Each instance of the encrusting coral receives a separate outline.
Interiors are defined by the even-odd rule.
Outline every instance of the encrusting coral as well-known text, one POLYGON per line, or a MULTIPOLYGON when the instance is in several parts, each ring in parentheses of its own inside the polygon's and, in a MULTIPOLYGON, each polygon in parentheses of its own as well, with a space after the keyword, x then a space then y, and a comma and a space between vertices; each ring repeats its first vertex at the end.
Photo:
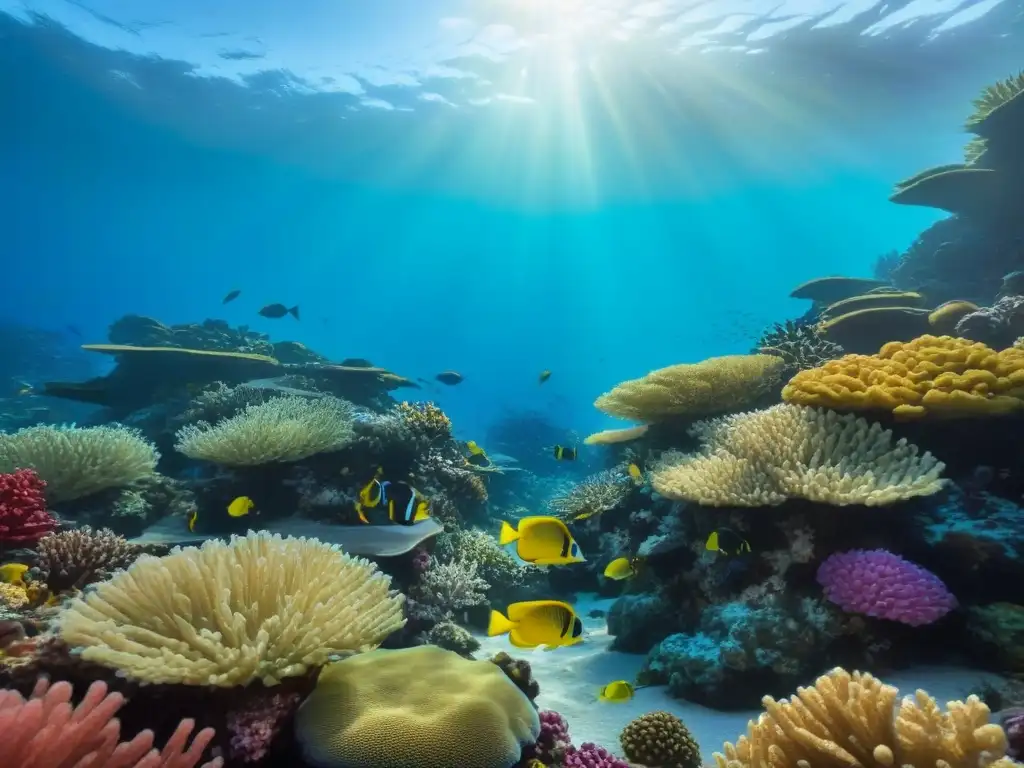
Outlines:
POLYGON ((696 423, 690 431, 702 441, 702 452, 684 457, 680 463, 663 466, 652 473, 653 489, 669 498, 696 502, 704 505, 754 507, 780 504, 793 497, 837 505, 860 504, 880 507, 913 497, 934 494, 942 488, 940 474, 945 466, 926 451, 922 453, 903 439, 893 442, 892 432, 850 414, 783 404, 766 409, 696 423))
POLYGON ((80 529, 64 531, 49 534, 39 541, 36 571, 40 580, 54 593, 74 588, 80 589, 87 585, 107 578, 112 572, 129 566, 141 553, 141 547, 130 543, 124 538, 107 529, 95 531, 86 526, 80 529))
POLYGON ((163 558, 144 555, 128 568, 68 605, 57 617, 58 634, 67 644, 80 650, 83 660, 101 664, 142 682, 226 686, 244 685, 258 679, 268 686, 325 664, 333 653, 371 648, 404 625, 401 596, 390 590, 390 580, 366 560, 344 554, 339 548, 316 540, 250 532, 246 537, 233 536, 229 542, 210 540, 201 547, 177 548, 163 558))
POLYGON ((773 355, 754 354, 715 357, 693 364, 679 364, 653 371, 641 378, 621 383, 595 400, 595 407, 608 415, 644 422, 655 422, 678 416, 701 417, 749 406, 776 384, 786 364, 781 358, 773 355))
POLYGON ((79 499, 109 488, 126 486, 154 472, 159 454, 138 430, 119 425, 109 425, 85 428, 41 425, 23 429, 13 434, 0 434, 0 472, 11 472, 19 468, 33 468, 46 484, 46 498, 52 503, 79 499))
POLYGON ((626 725, 620 735, 620 742, 626 757, 632 762, 660 768, 698 768, 701 764, 700 749, 686 725, 676 716, 664 711, 654 711, 636 718, 626 725))
POLYGON ((908 342, 889 342, 875 355, 850 355, 795 375, 782 390, 785 402, 847 410, 889 410, 898 418, 946 417, 950 418, 1005 414, 1024 410, 1024 351, 1012 348, 997 352, 981 343, 947 336, 938 337, 925 335, 908 342))
POLYGON ((311 400, 298 397, 279 397, 260 404, 248 406, 241 412, 212 426, 204 422, 186 426, 177 432, 176 449, 188 457, 230 466, 257 466, 277 462, 293 462, 321 453, 339 450, 354 440, 354 407, 346 401, 331 396, 311 400))
POLYGON ((519 760, 524 746, 534 743, 541 732, 538 712, 527 697, 493 662, 467 660, 455 653, 428 645, 398 650, 376 650, 333 663, 322 671, 315 689, 300 707, 295 720, 295 734, 306 761, 317 768, 387 768, 400 765, 404 768, 443 768, 451 765, 478 768, 512 768, 519 760))
POLYGON ((1001 726, 988 723, 989 708, 974 695, 964 702, 953 701, 944 712, 933 698, 920 689, 914 698, 907 697, 897 706, 898 690, 867 674, 837 668, 818 679, 813 687, 799 688, 791 700, 762 699, 765 710, 735 745, 728 743, 714 757, 717 768, 797 768, 811 766, 818 768, 892 768, 896 766, 920 768, 988 768, 1010 768, 1016 764, 1004 757, 1008 743, 1001 726))

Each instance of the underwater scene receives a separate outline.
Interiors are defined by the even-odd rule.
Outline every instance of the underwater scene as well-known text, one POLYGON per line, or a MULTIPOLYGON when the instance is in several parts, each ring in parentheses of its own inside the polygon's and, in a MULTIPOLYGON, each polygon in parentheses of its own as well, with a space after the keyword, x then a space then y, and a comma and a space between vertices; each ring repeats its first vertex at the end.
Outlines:
POLYGON ((264 0, 0 0, 0 247, 6 291, 0 310, 0 768, 1024 768, 1024 2, 1020 0, 264 0))

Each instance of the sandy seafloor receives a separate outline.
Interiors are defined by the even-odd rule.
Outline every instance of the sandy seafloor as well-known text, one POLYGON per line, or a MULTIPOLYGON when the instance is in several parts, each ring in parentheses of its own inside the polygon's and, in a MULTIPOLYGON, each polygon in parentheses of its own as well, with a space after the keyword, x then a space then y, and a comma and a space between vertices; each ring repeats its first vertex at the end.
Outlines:
MULTIPOLYGON (((635 717, 654 710, 664 710, 680 716, 700 745, 705 763, 712 761, 712 752, 720 751, 724 741, 733 741, 746 730, 748 721, 758 715, 760 711, 718 712, 699 705, 670 698, 665 687, 641 688, 630 702, 618 704, 598 702, 597 693, 603 685, 618 679, 633 680, 644 662, 644 656, 613 651, 604 618, 589 618, 588 614, 595 610, 607 612, 614 600, 584 594, 573 605, 584 624, 586 641, 578 645, 551 651, 518 649, 511 646, 506 636, 492 638, 477 636, 483 646, 476 655, 479 659, 503 650, 529 661, 541 690, 537 703, 541 709, 558 711, 567 719, 573 743, 595 742, 620 755, 618 736, 622 728, 635 717)), ((922 667, 880 676, 885 682, 897 686, 903 696, 919 688, 925 689, 942 703, 967 696, 986 676, 984 672, 952 667, 922 667)))

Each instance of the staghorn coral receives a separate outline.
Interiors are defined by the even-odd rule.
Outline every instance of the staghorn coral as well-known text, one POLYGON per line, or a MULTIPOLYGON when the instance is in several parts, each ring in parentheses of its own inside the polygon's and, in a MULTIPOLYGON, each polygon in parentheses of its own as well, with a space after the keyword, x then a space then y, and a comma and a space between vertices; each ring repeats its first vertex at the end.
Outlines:
POLYGON ((50 426, 44 425, 24 429, 10 435, 0 433, 0 472, 9 472, 19 468, 33 468, 46 483, 46 498, 52 503, 79 499, 106 489, 126 486, 154 472, 160 454, 137 430, 120 425, 78 428, 73 425, 50 426))
MULTIPOLYGON (((211 728, 200 730, 188 744, 195 724, 192 720, 182 720, 162 750, 153 749, 154 733, 146 729, 128 742, 120 742, 120 722, 113 716, 126 701, 121 693, 108 693, 106 682, 92 682, 81 703, 71 707, 72 686, 65 681, 51 685, 43 678, 35 686, 30 700, 26 701, 16 691, 0 691, 0 765, 21 768, 59 768, 93 766, 100 768, 192 768, 199 763, 205 750, 215 736, 211 728)), ((222 760, 217 758, 203 764, 203 768, 221 768, 222 760)))
POLYGON ((331 397, 309 400, 298 397, 281 397, 256 405, 247 406, 242 412, 213 426, 204 422, 184 427, 176 433, 176 449, 188 457, 231 466, 257 466, 277 462, 293 462, 321 453, 336 451, 348 445, 354 438, 354 407, 346 401, 331 397))
POLYGON ((548 501, 548 506, 553 512, 564 520, 570 520, 587 513, 600 514, 619 506, 629 494, 633 486, 631 479, 625 471, 620 469, 608 469, 590 476, 570 488, 567 492, 556 496, 548 501))
POLYGON ((768 695, 762 700, 765 709, 756 722, 750 722, 747 735, 740 737, 735 745, 725 742, 722 753, 714 753, 716 768, 758 768, 767 765, 783 768, 814 766, 821 768, 891 768, 895 766, 922 768, 988 768, 1011 768, 1014 764, 1004 757, 1008 742, 1000 726, 988 723, 989 709, 975 696, 948 703, 945 712, 929 694, 920 690, 897 705, 898 690, 867 674, 836 668, 818 679, 813 687, 798 688, 794 697, 777 701, 768 695))
POLYGON ((409 591, 410 603, 410 614, 416 618, 436 620, 450 620, 455 612, 487 602, 486 593, 490 588, 490 584, 478 576, 478 563, 469 559, 458 559, 443 563, 432 557, 430 566, 421 576, 419 582, 409 591))
POLYGON ((38 580, 44 582, 49 590, 54 593, 72 589, 80 589, 89 584, 106 579, 114 571, 127 567, 140 556, 142 549, 108 529, 93 530, 87 526, 80 529, 51 533, 38 542, 38 559, 34 573, 38 573, 38 580))
POLYGON ((944 465, 927 452, 922 453, 902 439, 894 443, 892 433, 851 414, 842 415, 831 411, 787 405, 780 406, 697 423, 690 431, 703 442, 702 452, 684 458, 680 463, 659 468, 651 476, 654 489, 668 498, 697 502, 704 505, 753 507, 777 505, 793 497, 839 505, 858 504, 882 507, 911 497, 934 494, 943 486, 939 477, 944 465))
POLYGON ((33 469, 18 469, 10 473, 0 474, 0 544, 8 545, 34 542, 57 527, 57 521, 46 509, 45 489, 46 484, 33 469))
POLYGON ((827 361, 840 357, 845 353, 841 346, 822 337, 815 325, 788 320, 783 324, 775 324, 763 333, 754 350, 758 354, 774 355, 781 358, 786 364, 786 372, 789 376, 798 371, 816 367, 827 361))
POLYGON ((370 648, 404 625, 401 597, 390 590, 390 580, 366 560, 345 555, 339 548, 315 540, 251 532, 245 537, 233 536, 229 542, 210 540, 198 548, 176 548, 162 559, 143 555, 129 568, 67 606, 56 618, 61 639, 80 650, 82 659, 118 670, 120 674, 145 682, 234 687, 259 679, 267 686, 325 664, 332 653, 370 648))
POLYGON ((523 746, 535 742, 540 732, 539 715, 528 698, 490 661, 472 661, 432 645, 398 650, 377 650, 340 661, 324 669, 312 694, 302 704, 295 719, 295 734, 306 761, 320 768, 339 768, 356 765, 366 768, 387 768, 398 764, 406 768, 442 768, 447 765, 480 768, 511 768, 519 761, 523 746))
POLYGON ((620 734, 620 742, 625 756, 632 762, 660 768, 699 768, 701 761, 700 749, 686 725, 676 715, 663 711, 654 711, 640 716, 629 722, 620 734))
POLYGON ((674 416, 700 417, 750 406, 777 384, 786 363, 781 358, 771 355, 756 354, 715 357, 693 364, 680 364, 652 371, 642 378, 621 383, 595 400, 595 407, 608 415, 644 422, 658 422, 674 416))
POLYGON ((397 407, 398 414, 407 430, 416 438, 422 438, 429 442, 450 439, 452 435, 452 423, 449 417, 436 405, 432 402, 420 403, 411 403, 403 400, 397 407))
POLYGON ((783 399, 788 403, 826 407, 841 410, 890 410, 896 417, 909 419, 927 417, 961 418, 1017 412, 1024 407, 1024 351, 1013 348, 997 352, 981 343, 946 336, 938 337, 925 335, 908 342, 890 342, 876 355, 848 355, 817 368, 797 373, 783 389, 783 399))

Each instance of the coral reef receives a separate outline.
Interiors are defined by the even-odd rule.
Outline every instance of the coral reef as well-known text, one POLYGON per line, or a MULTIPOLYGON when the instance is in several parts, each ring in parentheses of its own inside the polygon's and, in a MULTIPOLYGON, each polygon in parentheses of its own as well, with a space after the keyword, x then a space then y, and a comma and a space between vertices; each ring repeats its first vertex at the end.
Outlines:
POLYGON ((416 618, 437 621, 450 621, 455 612, 485 603, 490 584, 478 576, 478 562, 467 559, 459 559, 443 564, 433 557, 429 566, 421 575, 419 580, 408 594, 410 615, 416 618))
POLYGON ((536 699, 540 691, 539 683, 533 678, 531 665, 527 661, 514 658, 504 652, 500 652, 491 658, 491 662, 497 665, 517 686, 532 702, 536 699))
POLYGON ((630 477, 623 469, 614 468, 596 473, 573 485, 566 491, 551 498, 548 502, 548 506, 554 514, 567 521, 580 517, 597 515, 615 508, 626 499, 633 487, 630 477))
POLYGON ((228 714, 226 728, 230 735, 230 746, 229 753, 231 757, 244 763, 258 763, 266 758, 275 739, 279 734, 286 719, 292 716, 300 704, 301 698, 297 693, 273 693, 268 695, 256 696, 241 707, 235 708, 228 714))
POLYGON ((698 768, 701 764, 700 749, 689 730, 679 718, 667 712, 655 711, 643 715, 629 722, 620 734, 620 742, 625 756, 632 762, 662 768, 698 768))
POLYGON ((126 568, 138 558, 143 550, 107 528, 93 531, 88 525, 80 529, 48 534, 38 542, 38 558, 32 574, 53 593, 74 589, 81 589, 88 585, 108 578, 114 571, 126 568))
POLYGON ((815 325, 788 320, 783 323, 777 323, 763 333, 753 351, 757 354, 772 355, 779 357, 785 362, 786 366, 783 376, 788 377, 801 370, 817 367, 828 361, 841 357, 845 353, 841 346, 822 337, 815 325))
POLYGON ((480 648, 480 642, 466 629, 451 621, 442 621, 433 626, 424 634, 424 638, 427 643, 457 653, 461 656, 472 659, 472 654, 480 648))
POLYGON ((1013 345, 1014 341, 1024 333, 1024 296, 1017 295, 1001 296, 992 306, 976 309, 960 318, 955 327, 956 335, 974 341, 983 343, 997 349, 1002 349, 1013 345))

